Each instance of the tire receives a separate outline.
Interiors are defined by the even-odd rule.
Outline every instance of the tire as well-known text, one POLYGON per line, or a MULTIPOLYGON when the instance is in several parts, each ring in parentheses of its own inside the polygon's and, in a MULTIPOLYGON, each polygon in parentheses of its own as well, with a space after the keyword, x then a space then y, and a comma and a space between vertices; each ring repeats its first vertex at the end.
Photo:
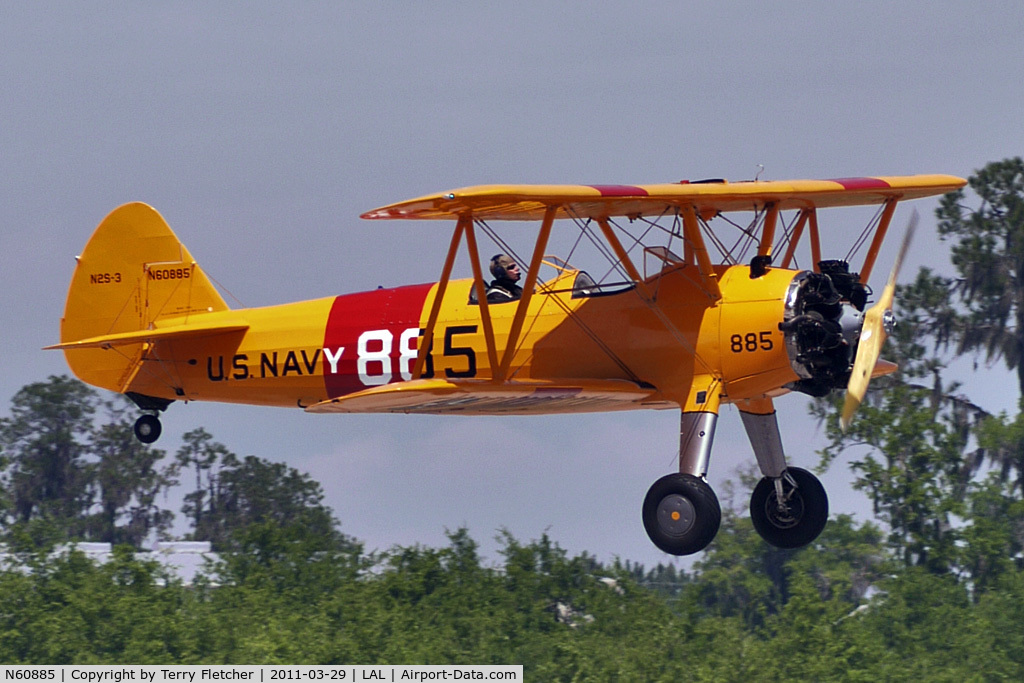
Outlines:
POLYGON ((150 444, 155 442, 161 434, 162 430, 162 426, 159 419, 155 416, 146 414, 139 417, 135 423, 133 429, 135 435, 138 440, 145 444, 150 444))
POLYGON ((688 555, 701 551, 715 538, 721 522, 721 509, 715 493, 705 481, 693 475, 682 473, 673 473, 658 480, 650 488, 643 503, 642 514, 645 529, 652 542, 664 552, 675 555, 688 555))
POLYGON ((793 491, 783 510, 779 508, 774 480, 767 477, 761 479, 752 493, 750 504, 751 520, 756 531, 766 542, 778 548, 791 549, 806 546, 815 540, 824 528, 828 517, 828 501, 826 491, 816 476, 801 468, 790 467, 786 471, 796 483, 796 488, 784 481, 783 485, 787 491, 793 491))

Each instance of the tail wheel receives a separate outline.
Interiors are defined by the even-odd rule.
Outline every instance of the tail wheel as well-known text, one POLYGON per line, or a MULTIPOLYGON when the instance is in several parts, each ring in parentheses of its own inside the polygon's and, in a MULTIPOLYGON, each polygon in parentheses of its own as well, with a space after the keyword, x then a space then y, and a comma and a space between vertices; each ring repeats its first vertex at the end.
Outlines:
POLYGON ((136 438, 141 442, 147 444, 154 443, 159 437, 162 431, 162 426, 159 419, 153 415, 146 414, 139 417, 135 423, 133 428, 136 438))
POLYGON ((774 546, 788 549, 802 547, 814 541, 824 528, 828 517, 828 502, 827 495, 821 483, 812 473, 800 468, 789 467, 782 478, 782 499, 780 503, 776 480, 766 477, 761 479, 751 495, 750 510, 752 523, 758 533, 765 541, 774 546))
POLYGON ((689 555, 704 549, 716 536, 721 520, 721 509, 715 493, 703 479, 687 473, 673 473, 660 479, 651 486, 644 500, 642 512, 644 526, 652 542, 663 551, 675 555, 689 555))

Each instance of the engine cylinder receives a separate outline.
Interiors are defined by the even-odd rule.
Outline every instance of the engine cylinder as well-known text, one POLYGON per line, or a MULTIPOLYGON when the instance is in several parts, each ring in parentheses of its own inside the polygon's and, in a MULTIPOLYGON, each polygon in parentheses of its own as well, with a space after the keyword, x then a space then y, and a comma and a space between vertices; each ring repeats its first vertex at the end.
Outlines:
POLYGON ((825 396, 834 389, 847 386, 863 321, 863 310, 870 292, 859 280, 859 274, 850 273, 845 261, 824 261, 819 264, 820 273, 802 271, 793 278, 787 293, 784 320, 778 327, 783 332, 791 366, 800 379, 788 385, 787 388, 814 396, 825 396))

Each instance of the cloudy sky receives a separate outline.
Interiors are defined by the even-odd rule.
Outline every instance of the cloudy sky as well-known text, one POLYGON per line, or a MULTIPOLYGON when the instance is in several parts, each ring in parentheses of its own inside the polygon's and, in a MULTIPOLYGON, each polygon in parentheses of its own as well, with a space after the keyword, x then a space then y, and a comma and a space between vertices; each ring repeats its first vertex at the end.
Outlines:
MULTIPOLYGON (((232 303, 256 306, 437 279, 449 235, 445 223, 361 222, 358 214, 386 203, 459 186, 487 183, 643 183, 714 177, 775 179, 926 173, 968 174, 990 161, 1024 153, 1024 55, 1020 43, 1024 14, 1019 2, 698 2, 576 3, 526 0, 501 4, 468 2, 14 3, 0 25, 0 283, 2 287, 0 415, 20 386, 68 371, 61 353, 38 350, 55 340, 74 259, 99 221, 118 204, 138 199, 157 207, 232 303)), ((566 549, 652 564, 671 560, 648 543, 640 521, 640 503, 650 483, 674 468, 679 416, 673 411, 548 418, 483 418, 307 415, 298 410, 177 403, 165 414, 163 448, 176 451, 182 433, 202 425, 235 452, 285 461, 321 482, 344 530, 378 549, 397 543, 443 544, 445 530, 465 525, 492 555, 496 530, 505 527, 523 541, 547 532, 566 549)), ((736 467, 753 460, 736 410, 728 407, 719 422, 710 478, 722 498, 736 467)), ((790 461, 810 467, 822 442, 801 397, 777 401, 790 461)), ((923 220, 911 266, 946 264, 945 247, 934 238, 933 201, 920 201, 923 220)), ((841 463, 825 478, 834 510, 867 514, 863 498, 849 491, 849 477, 841 463)), ((1014 381, 992 370, 989 408, 999 410, 1014 381)), ((883 256, 872 280, 879 289, 890 259, 883 256)))

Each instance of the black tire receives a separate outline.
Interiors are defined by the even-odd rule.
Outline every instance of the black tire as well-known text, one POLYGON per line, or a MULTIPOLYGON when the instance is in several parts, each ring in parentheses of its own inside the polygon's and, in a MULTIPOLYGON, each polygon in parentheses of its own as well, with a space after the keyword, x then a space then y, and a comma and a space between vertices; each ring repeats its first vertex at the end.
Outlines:
POLYGON ((139 417, 135 423, 133 429, 135 435, 138 440, 143 443, 148 444, 154 443, 159 437, 162 431, 162 426, 159 419, 155 416, 146 414, 139 417))
POLYGON ((645 529, 652 542, 664 552, 675 555, 688 555, 701 551, 715 538, 721 522, 721 509, 715 493, 705 481, 693 475, 681 473, 673 473, 658 480, 650 488, 643 503, 642 514, 645 529))
POLYGON ((758 534, 768 543, 779 548, 790 549, 802 547, 814 541, 824 528, 828 517, 828 501, 826 491, 816 476, 801 468, 790 467, 786 471, 798 485, 795 491, 787 481, 783 484, 786 491, 793 491, 783 509, 779 508, 774 480, 766 477, 761 479, 752 493, 750 504, 751 520, 758 534))

